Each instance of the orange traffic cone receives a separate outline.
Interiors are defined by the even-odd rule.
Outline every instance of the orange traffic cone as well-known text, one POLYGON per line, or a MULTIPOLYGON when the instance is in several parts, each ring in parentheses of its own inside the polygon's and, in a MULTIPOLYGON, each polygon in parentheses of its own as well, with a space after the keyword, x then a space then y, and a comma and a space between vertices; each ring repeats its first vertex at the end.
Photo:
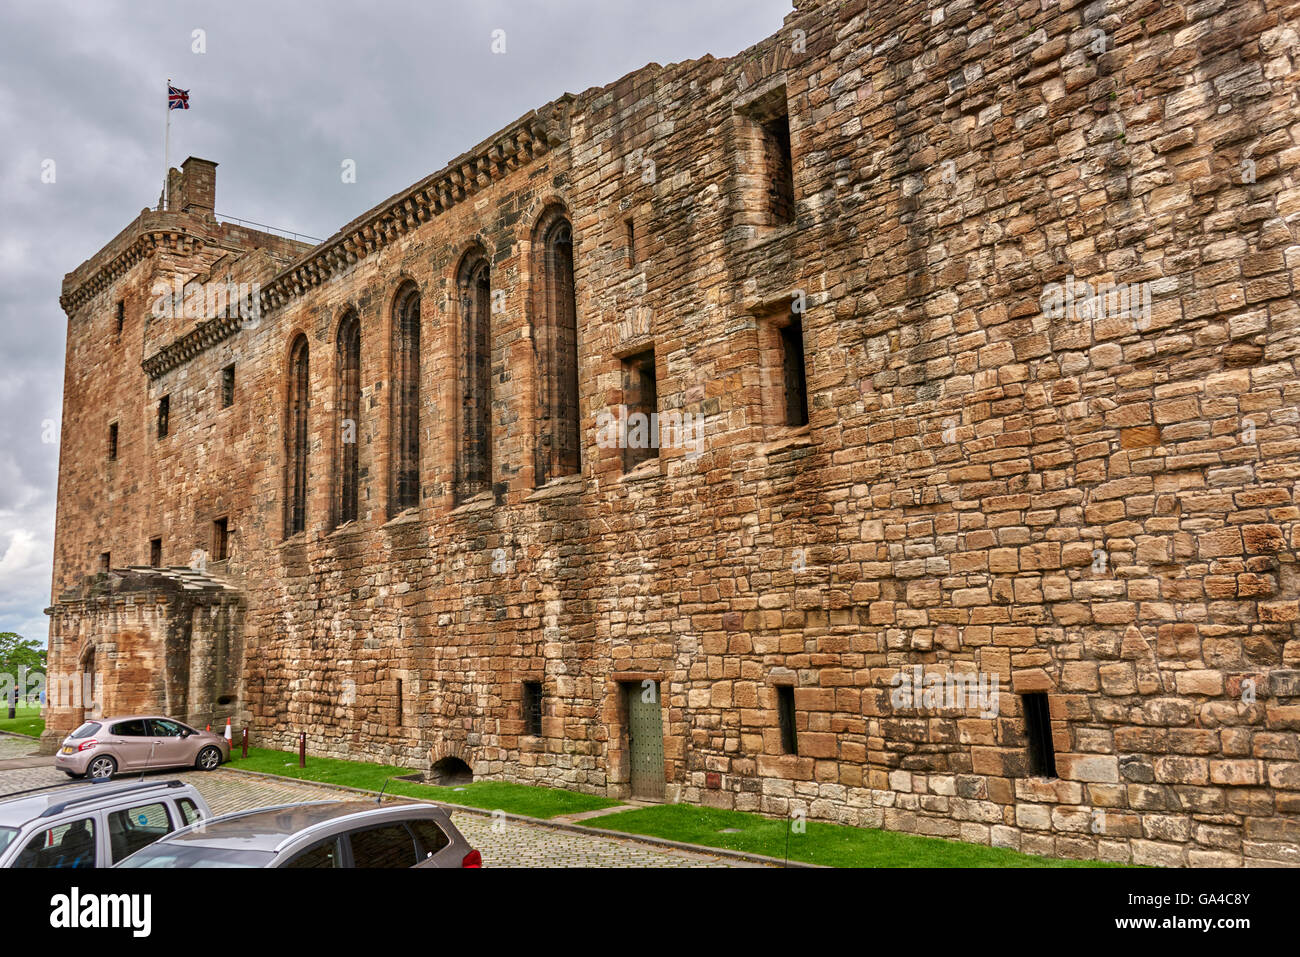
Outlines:
POLYGON ((210 732, 211 728, 210 727, 210 723, 206 725, 205 731, 210 732))
POLYGON ((228 717, 224 733, 224 737, 227 742, 232 742, 232 736, 231 719, 228 717))

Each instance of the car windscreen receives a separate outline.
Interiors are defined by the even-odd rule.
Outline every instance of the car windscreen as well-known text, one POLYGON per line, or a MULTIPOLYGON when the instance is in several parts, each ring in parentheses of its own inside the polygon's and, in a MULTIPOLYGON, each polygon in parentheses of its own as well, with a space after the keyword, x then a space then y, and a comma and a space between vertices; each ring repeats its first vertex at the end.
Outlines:
POLYGON ((95 722, 85 722, 68 737, 76 739, 88 738, 100 731, 101 725, 95 722))
POLYGON ((19 832, 18 828, 0 826, 0 852, 3 852, 6 847, 12 842, 19 832))
POLYGON ((165 842, 151 845, 134 853, 115 866, 127 868, 221 868, 264 867, 274 855, 268 851, 225 848, 165 842))

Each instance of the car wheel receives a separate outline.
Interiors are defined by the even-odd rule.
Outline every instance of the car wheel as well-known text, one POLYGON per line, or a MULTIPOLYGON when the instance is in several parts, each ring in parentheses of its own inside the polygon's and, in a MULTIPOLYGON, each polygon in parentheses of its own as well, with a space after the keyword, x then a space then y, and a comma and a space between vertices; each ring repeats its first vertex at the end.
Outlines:
POLYGON ((105 755, 94 758, 87 768, 86 777, 95 780, 111 779, 117 770, 117 764, 112 757, 105 755))
POLYGON ((200 769, 206 771, 211 771, 216 769, 221 763, 221 753, 219 749, 213 746, 209 746, 202 749, 199 753, 196 760, 196 766, 200 769))

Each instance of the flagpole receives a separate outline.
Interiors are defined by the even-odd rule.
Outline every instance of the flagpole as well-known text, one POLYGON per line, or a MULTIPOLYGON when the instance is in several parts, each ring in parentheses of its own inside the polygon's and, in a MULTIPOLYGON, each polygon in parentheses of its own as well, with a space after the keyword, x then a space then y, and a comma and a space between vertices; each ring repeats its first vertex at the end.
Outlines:
POLYGON ((169 155, 170 119, 171 108, 170 103, 170 77, 167 81, 167 90, 164 98, 166 115, 165 122, 164 151, 164 178, 160 209, 165 211, 167 207, 167 197, 170 168, 169 155))

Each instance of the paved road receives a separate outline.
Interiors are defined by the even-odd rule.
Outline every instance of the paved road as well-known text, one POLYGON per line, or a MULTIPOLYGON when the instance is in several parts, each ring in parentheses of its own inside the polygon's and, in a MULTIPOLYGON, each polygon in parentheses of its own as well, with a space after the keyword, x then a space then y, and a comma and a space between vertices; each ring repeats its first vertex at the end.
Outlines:
MULTIPOLYGON (((486 867, 718 867, 751 866, 748 862, 721 856, 662 848, 617 838, 593 836, 459 811, 452 813, 457 826, 473 846, 481 851, 486 867)), ((195 771, 150 773, 150 777, 181 777, 194 784, 217 814, 269 805, 314 800, 337 800, 346 793, 309 783, 257 777, 226 769, 206 773, 195 771)), ((33 767, 4 768, 9 759, 20 759, 34 750, 34 743, 0 735, 0 796, 24 789, 65 784, 69 779, 45 760, 33 767)))

